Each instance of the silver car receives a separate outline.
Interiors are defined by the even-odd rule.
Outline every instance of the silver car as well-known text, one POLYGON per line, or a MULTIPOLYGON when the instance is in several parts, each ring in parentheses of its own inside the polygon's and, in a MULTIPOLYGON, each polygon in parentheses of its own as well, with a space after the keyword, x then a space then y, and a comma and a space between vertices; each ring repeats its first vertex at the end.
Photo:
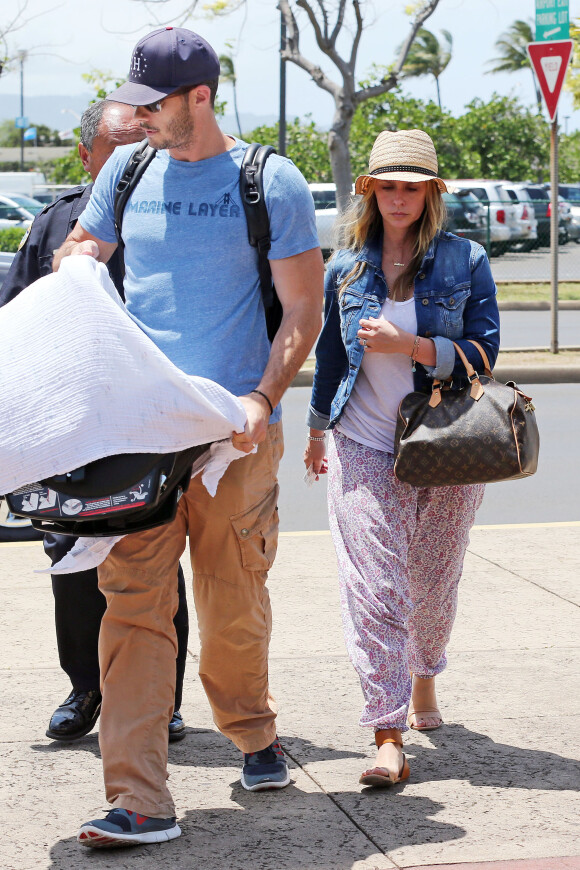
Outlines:
POLYGON ((517 187, 508 182, 502 182, 502 187, 506 190, 517 210, 517 217, 520 228, 520 241, 516 246, 517 250, 530 251, 539 246, 538 235, 538 224, 532 199, 526 189, 522 187, 517 187))
POLYGON ((486 207, 489 219, 490 253, 494 256, 501 254, 514 243, 521 240, 520 230, 515 207, 511 199, 499 181, 480 179, 459 179, 447 182, 449 189, 452 193, 456 189, 469 190, 475 194, 486 207))
POLYGON ((16 227, 27 228, 32 222, 35 216, 44 208, 44 204, 39 202, 34 199, 23 194, 11 193, 6 194, 0 194, 0 229, 8 229, 16 227))

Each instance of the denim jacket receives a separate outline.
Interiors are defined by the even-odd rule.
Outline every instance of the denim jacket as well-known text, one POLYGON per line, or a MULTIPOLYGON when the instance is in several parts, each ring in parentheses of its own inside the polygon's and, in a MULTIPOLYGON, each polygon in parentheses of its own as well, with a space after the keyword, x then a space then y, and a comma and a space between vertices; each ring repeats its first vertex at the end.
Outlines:
MULTIPOLYGON (((499 315, 496 298, 496 289, 485 250, 478 244, 446 232, 439 232, 432 241, 414 281, 414 295, 418 335, 434 340, 436 352, 436 366, 415 365, 414 390, 429 392, 433 378, 446 379, 452 377, 454 388, 466 384, 465 369, 452 345, 453 340, 459 345, 477 371, 483 372, 483 363, 479 351, 466 339, 473 339, 481 343, 493 368, 499 348, 499 315)), ((315 370, 311 403, 307 416, 307 425, 317 429, 333 428, 350 396, 360 367, 364 350, 357 337, 360 319, 379 316, 388 291, 381 265, 382 236, 366 244, 358 254, 348 250, 339 250, 329 263, 325 278, 325 322, 317 345, 315 370), (357 261, 365 261, 366 268, 338 299, 338 288, 357 261)))

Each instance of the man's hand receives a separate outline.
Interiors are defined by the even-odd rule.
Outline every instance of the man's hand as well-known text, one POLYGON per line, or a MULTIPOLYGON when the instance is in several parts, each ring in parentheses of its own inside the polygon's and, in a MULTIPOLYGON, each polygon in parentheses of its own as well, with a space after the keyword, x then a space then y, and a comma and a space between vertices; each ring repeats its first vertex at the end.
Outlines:
POLYGON ((266 401, 256 394, 247 394, 249 395, 239 397, 246 411, 247 417, 245 428, 243 433, 232 432, 232 444, 239 450, 245 453, 250 453, 260 443, 265 440, 270 416, 270 409, 267 405, 266 401))
POLYGON ((92 236, 88 233, 78 223, 69 235, 61 247, 54 252, 53 263, 52 267, 54 272, 58 271, 61 262, 64 257, 82 255, 92 257, 100 262, 107 263, 117 246, 116 243, 109 243, 92 236))
POLYGON ((98 259, 100 252, 97 243, 91 240, 87 240, 79 243, 72 243, 68 256, 85 255, 98 259))

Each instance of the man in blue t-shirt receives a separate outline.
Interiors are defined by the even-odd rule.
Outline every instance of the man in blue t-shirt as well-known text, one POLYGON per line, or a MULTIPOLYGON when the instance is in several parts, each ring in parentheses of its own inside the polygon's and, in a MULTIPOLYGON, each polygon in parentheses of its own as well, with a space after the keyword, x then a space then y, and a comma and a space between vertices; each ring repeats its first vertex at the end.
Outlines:
MULTIPOLYGON (((173 709, 175 636, 172 620, 177 604, 176 588, 162 579, 173 576, 189 535, 201 648, 199 670, 217 726, 244 754, 241 784, 250 791, 285 787, 290 781, 286 761, 276 736, 276 707, 268 688, 268 650, 272 615, 265 581, 277 547, 277 470, 283 449, 280 400, 316 340, 321 320, 323 264, 315 227, 313 200, 302 176, 290 161, 273 154, 265 165, 264 184, 271 234, 270 264, 284 316, 272 346, 268 341, 255 250, 249 245, 245 217, 239 193, 239 174, 246 143, 221 133, 213 109, 219 74, 218 56, 205 40, 187 29, 167 27, 152 32, 138 43, 132 56, 129 80, 109 97, 135 106, 135 116, 157 153, 128 200, 123 219, 126 306, 139 325, 175 364, 188 373, 210 378, 240 397, 248 415, 244 433, 233 433, 233 444, 246 455, 230 464, 213 499, 194 477, 172 524, 121 539, 99 570, 99 584, 109 604, 101 626, 100 657, 103 690, 100 737, 107 797, 113 808, 106 817, 83 824, 78 834, 81 844, 97 847, 169 840, 181 834, 167 782, 167 725, 173 709)), ((133 148, 118 148, 100 173, 87 208, 53 261, 56 270, 63 256, 85 254, 106 263, 115 250, 114 191, 133 148)))

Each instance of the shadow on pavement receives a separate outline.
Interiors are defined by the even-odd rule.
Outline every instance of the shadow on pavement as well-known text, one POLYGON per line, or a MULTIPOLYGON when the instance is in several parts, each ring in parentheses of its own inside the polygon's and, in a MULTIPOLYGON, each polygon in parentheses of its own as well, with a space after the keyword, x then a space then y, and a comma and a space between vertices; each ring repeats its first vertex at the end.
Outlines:
MULTIPOLYGON (((190 870, 202 865, 204 870, 332 870, 351 870, 353 864, 377 855, 382 850, 370 840, 322 793, 306 793, 292 786, 280 793, 248 794, 236 782, 231 793, 232 807, 188 811, 179 820, 183 836, 171 842, 149 846, 137 846, 130 849, 93 851, 82 847, 72 838, 56 842, 50 850, 50 870, 109 868, 120 869, 169 867, 173 870, 190 870)), ((403 804, 402 797, 390 792, 388 819, 384 816, 384 824, 392 828, 396 846, 402 843, 396 831, 397 816, 410 815, 419 825, 422 841, 443 842, 463 837, 466 833, 462 828, 432 819, 444 806, 426 798, 410 798, 403 804), (394 803, 401 804, 394 813, 390 811, 394 803)), ((407 843, 417 841, 414 830, 407 843)), ((333 799, 346 798, 346 794, 337 793, 333 799)), ((368 866, 373 867, 372 858, 368 866)))
POLYGON ((495 742, 489 737, 458 724, 447 724, 442 730, 429 732, 431 747, 413 744, 412 732, 407 733, 406 749, 414 755, 415 763, 410 765, 413 782, 422 782, 442 780, 461 780, 476 786, 541 790, 576 790, 580 781, 580 762, 547 750, 528 749, 513 745, 495 742))

